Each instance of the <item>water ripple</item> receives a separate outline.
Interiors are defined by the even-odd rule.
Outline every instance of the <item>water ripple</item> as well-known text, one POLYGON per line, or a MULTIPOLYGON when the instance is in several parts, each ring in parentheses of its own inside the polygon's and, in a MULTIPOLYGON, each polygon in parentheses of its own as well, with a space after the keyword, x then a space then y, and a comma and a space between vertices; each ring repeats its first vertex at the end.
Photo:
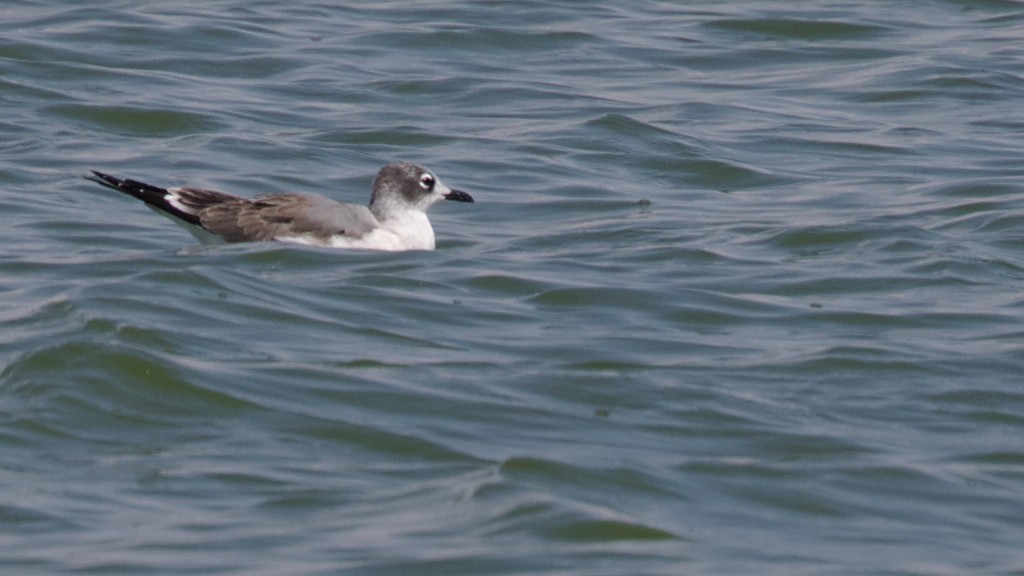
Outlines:
POLYGON ((1019 573, 1022 397, 1021 295, 1020 14, 1018 3, 941 1, 922 5, 719 3, 584 3, 382 2, 360 5, 226 1, 212 4, 24 3, 4 8, 7 33, 0 48, 3 214, 0 289, 0 512, 5 568, 20 573, 646 573, 1019 573), (334 251, 275 244, 197 247, 187 234, 126 199, 82 180, 90 167, 170 186, 190 184, 252 196, 293 189, 363 203, 379 165, 395 158, 423 162, 479 202, 433 209, 437 251, 391 254, 334 251))

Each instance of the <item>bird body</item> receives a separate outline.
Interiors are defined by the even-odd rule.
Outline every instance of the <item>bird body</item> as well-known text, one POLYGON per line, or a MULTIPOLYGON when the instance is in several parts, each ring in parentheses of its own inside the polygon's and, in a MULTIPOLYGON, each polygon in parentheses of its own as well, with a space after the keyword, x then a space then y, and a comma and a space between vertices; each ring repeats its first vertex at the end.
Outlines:
POLYGON ((382 168, 375 179, 369 206, 346 204, 318 195, 291 193, 269 195, 251 199, 202 188, 162 188, 134 180, 118 178, 96 171, 88 179, 141 200, 149 207, 183 226, 202 243, 211 244, 257 241, 280 241, 336 248, 357 248, 394 251, 403 250, 432 250, 435 246, 434 233, 426 211, 440 200, 474 202, 468 193, 448 188, 428 170, 413 163, 390 163, 382 168))

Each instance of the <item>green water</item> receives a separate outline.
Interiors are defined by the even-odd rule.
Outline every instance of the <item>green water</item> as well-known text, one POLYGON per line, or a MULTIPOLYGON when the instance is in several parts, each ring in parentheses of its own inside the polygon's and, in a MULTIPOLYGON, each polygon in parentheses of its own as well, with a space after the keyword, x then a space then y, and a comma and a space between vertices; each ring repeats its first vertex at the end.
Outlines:
POLYGON ((1020 574, 1024 569, 1024 297, 1024 43, 1024 5, 1011 1, 829 2, 458 2, 221 2, 18 2, 0 8, 0 565, 10 574, 1020 574), (420 162, 478 201, 434 208, 437 251, 389 254, 264 244, 200 247, 186 233, 131 200, 82 179, 93 168, 166 186, 195 185, 246 195, 299 190, 364 203, 377 168, 398 158, 420 162))

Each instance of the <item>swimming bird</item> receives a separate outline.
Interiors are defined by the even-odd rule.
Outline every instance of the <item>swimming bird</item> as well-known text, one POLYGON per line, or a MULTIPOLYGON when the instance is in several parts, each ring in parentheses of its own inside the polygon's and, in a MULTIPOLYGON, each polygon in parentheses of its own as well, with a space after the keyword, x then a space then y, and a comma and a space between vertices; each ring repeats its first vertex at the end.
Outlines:
POLYGON ((292 193, 267 195, 252 199, 207 189, 187 187, 162 188, 134 180, 118 178, 95 170, 85 178, 143 201, 150 208, 183 226, 201 243, 212 244, 257 241, 280 241, 336 248, 358 248, 395 251, 406 250, 431 250, 435 248, 435 235, 426 213, 430 207, 442 200, 475 202, 468 193, 446 187, 431 171, 414 163, 398 162, 385 165, 377 174, 368 206, 342 203, 319 195, 292 193))

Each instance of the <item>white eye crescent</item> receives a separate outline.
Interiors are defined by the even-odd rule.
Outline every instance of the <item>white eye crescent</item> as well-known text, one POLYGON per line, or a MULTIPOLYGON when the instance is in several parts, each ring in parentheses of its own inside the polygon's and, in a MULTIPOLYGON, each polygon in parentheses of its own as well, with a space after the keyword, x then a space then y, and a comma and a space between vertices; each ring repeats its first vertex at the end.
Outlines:
POLYGON ((420 179, 420 185, 426 190, 431 190, 435 187, 436 180, 434 176, 428 173, 429 174, 423 174, 420 179))

